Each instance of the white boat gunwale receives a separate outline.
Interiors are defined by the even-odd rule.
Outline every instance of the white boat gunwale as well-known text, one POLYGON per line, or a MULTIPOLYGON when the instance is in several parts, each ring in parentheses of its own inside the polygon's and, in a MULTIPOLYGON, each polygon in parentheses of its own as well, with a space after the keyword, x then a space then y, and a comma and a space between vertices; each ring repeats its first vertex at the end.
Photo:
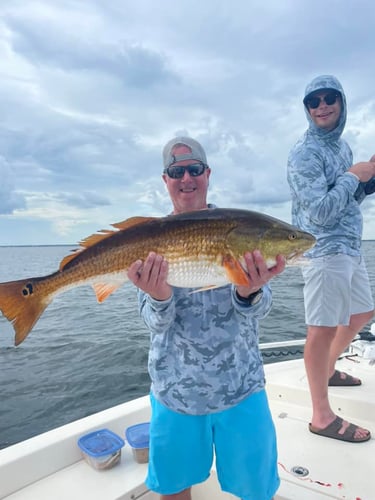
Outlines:
MULTIPOLYGON (((122 450, 121 462, 109 471, 95 471, 83 460, 76 442, 81 435, 99 428, 109 428, 124 438, 125 428, 150 418, 149 396, 143 396, 57 428, 6 448, 0 451, 0 499, 25 500, 39 498, 70 499, 87 498, 94 499, 153 500, 159 497, 146 489, 144 481, 148 464, 137 464, 134 460, 128 443, 122 450)), ((359 444, 346 443, 313 435, 308 432, 307 425, 311 413, 310 398, 302 359, 265 364, 268 396, 277 431, 279 444, 279 468, 282 484, 275 498, 279 500, 293 500, 301 498, 305 500, 317 500, 330 498, 371 500, 369 492, 375 489, 371 471, 372 458, 375 452, 375 439, 359 444), (305 478, 298 473, 305 468, 309 472, 305 478), (354 466, 356 475, 351 472, 354 466)), ((352 356, 338 361, 339 367, 362 377, 365 383, 359 388, 330 388, 330 399, 335 412, 371 429, 375 433, 375 404, 371 395, 375 393, 375 366, 369 360, 357 360, 352 356)), ((212 499, 217 500, 235 498, 229 494, 221 492, 213 469, 210 479, 193 489, 193 500, 212 499)), ((261 344, 262 349, 280 349, 304 345, 304 339, 261 344)))

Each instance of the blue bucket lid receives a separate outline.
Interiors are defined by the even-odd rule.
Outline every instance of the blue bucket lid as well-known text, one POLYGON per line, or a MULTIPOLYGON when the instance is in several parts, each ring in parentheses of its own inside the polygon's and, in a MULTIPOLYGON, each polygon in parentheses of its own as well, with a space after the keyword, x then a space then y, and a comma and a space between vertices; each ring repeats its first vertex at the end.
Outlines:
POLYGON ((125 444, 124 440, 119 436, 111 431, 107 429, 101 429, 85 435, 79 438, 78 445, 81 449, 81 450, 94 457, 99 457, 110 454, 114 453, 124 446, 125 444))
POLYGON ((136 448, 145 448, 149 447, 149 432, 150 422, 145 422, 131 426, 126 429, 126 438, 131 447, 136 448))

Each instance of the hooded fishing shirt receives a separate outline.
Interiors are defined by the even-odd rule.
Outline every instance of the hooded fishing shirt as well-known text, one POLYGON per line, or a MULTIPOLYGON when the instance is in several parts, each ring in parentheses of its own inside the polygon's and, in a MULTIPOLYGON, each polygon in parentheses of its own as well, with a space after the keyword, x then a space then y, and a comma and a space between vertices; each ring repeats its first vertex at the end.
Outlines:
POLYGON ((237 299, 233 285, 227 285, 216 289, 190 293, 194 290, 174 287, 172 297, 165 301, 158 301, 139 290, 138 295, 140 313, 151 333, 151 341, 148 366, 152 383, 151 390, 157 399, 170 409, 180 413, 199 415, 216 412, 232 407, 251 394, 264 388, 265 384, 263 365, 258 345, 258 320, 266 316, 271 308, 272 296, 269 286, 263 286, 263 298, 253 306, 241 303, 237 299))
POLYGON ((320 89, 334 89, 342 95, 342 108, 338 123, 335 129, 328 131, 316 126, 311 117, 307 108, 305 110, 310 127, 292 149, 289 155, 288 162, 287 177, 291 192, 292 202, 292 220, 293 224, 304 230, 313 234, 317 239, 316 245, 305 254, 310 257, 319 257, 324 255, 341 253, 355 256, 360 254, 363 221, 359 204, 364 198, 366 194, 366 183, 359 183, 358 179, 347 170, 353 165, 353 157, 351 149, 345 140, 341 138, 345 126, 347 113, 346 97, 340 83, 335 77, 327 75, 316 78, 307 86, 305 96, 320 89))

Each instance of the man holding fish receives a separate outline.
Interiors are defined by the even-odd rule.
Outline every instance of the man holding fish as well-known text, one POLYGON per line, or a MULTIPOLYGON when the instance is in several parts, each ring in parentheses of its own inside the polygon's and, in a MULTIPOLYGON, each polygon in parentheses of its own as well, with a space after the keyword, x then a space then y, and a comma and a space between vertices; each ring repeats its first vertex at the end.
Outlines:
MULTIPOLYGON (((271 306, 271 292, 267 282, 285 269, 285 258, 278 254, 275 264, 269 269, 259 250, 244 252, 242 270, 237 270, 233 264, 233 275, 246 276, 248 282, 199 291, 171 286, 167 282, 168 262, 162 255, 151 252, 144 261, 139 259, 130 266, 128 276, 139 289, 139 301, 140 313, 151 333, 151 344, 149 358, 149 372, 152 380, 151 393, 152 414, 150 432, 150 460, 146 483, 150 489, 161 494, 161 499, 191 500, 191 486, 206 480, 209 475, 215 449, 217 473, 222 489, 245 500, 270 500, 278 489, 277 454, 275 431, 266 396, 263 366, 258 346, 258 321, 266 316, 271 306)), ((163 178, 173 205, 173 215, 208 208, 207 194, 211 172, 202 146, 190 137, 177 137, 168 142, 163 150, 164 168, 163 178)))
POLYGON ((98 301, 102 302, 129 279, 139 288, 140 311, 151 332, 149 364, 152 409, 150 463, 147 484, 164 498, 190 500, 190 487, 208 478, 215 450, 218 475, 222 488, 244 499, 270 500, 278 486, 275 432, 264 389, 265 383, 262 361, 258 346, 258 322, 269 312, 272 299, 268 281, 283 271, 285 265, 296 259, 315 243, 315 238, 310 234, 282 221, 261 213, 237 209, 211 208, 206 204, 210 172, 203 147, 191 138, 177 138, 169 142, 164 149, 164 179, 173 204, 173 214, 165 217, 134 217, 112 225, 114 229, 104 229, 82 240, 79 248, 62 260, 58 270, 50 275, 0 283, 0 311, 14 326, 16 346, 23 342, 48 306, 56 296, 74 287, 91 284, 98 301))

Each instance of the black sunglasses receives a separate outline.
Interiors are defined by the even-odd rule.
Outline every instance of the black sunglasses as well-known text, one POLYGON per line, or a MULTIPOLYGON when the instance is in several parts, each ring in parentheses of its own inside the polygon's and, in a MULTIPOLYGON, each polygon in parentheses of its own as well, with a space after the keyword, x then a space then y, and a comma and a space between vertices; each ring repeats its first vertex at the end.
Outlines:
POLYGON ((202 175, 209 166, 202 163, 197 163, 184 166, 171 166, 164 169, 164 173, 166 173, 170 178, 175 179, 182 179, 185 174, 186 169, 191 177, 196 177, 202 175))
POLYGON ((327 105, 334 105, 339 97, 339 95, 340 94, 331 92, 322 97, 311 97, 306 100, 306 105, 311 109, 317 109, 321 103, 322 102, 324 101, 327 105))

